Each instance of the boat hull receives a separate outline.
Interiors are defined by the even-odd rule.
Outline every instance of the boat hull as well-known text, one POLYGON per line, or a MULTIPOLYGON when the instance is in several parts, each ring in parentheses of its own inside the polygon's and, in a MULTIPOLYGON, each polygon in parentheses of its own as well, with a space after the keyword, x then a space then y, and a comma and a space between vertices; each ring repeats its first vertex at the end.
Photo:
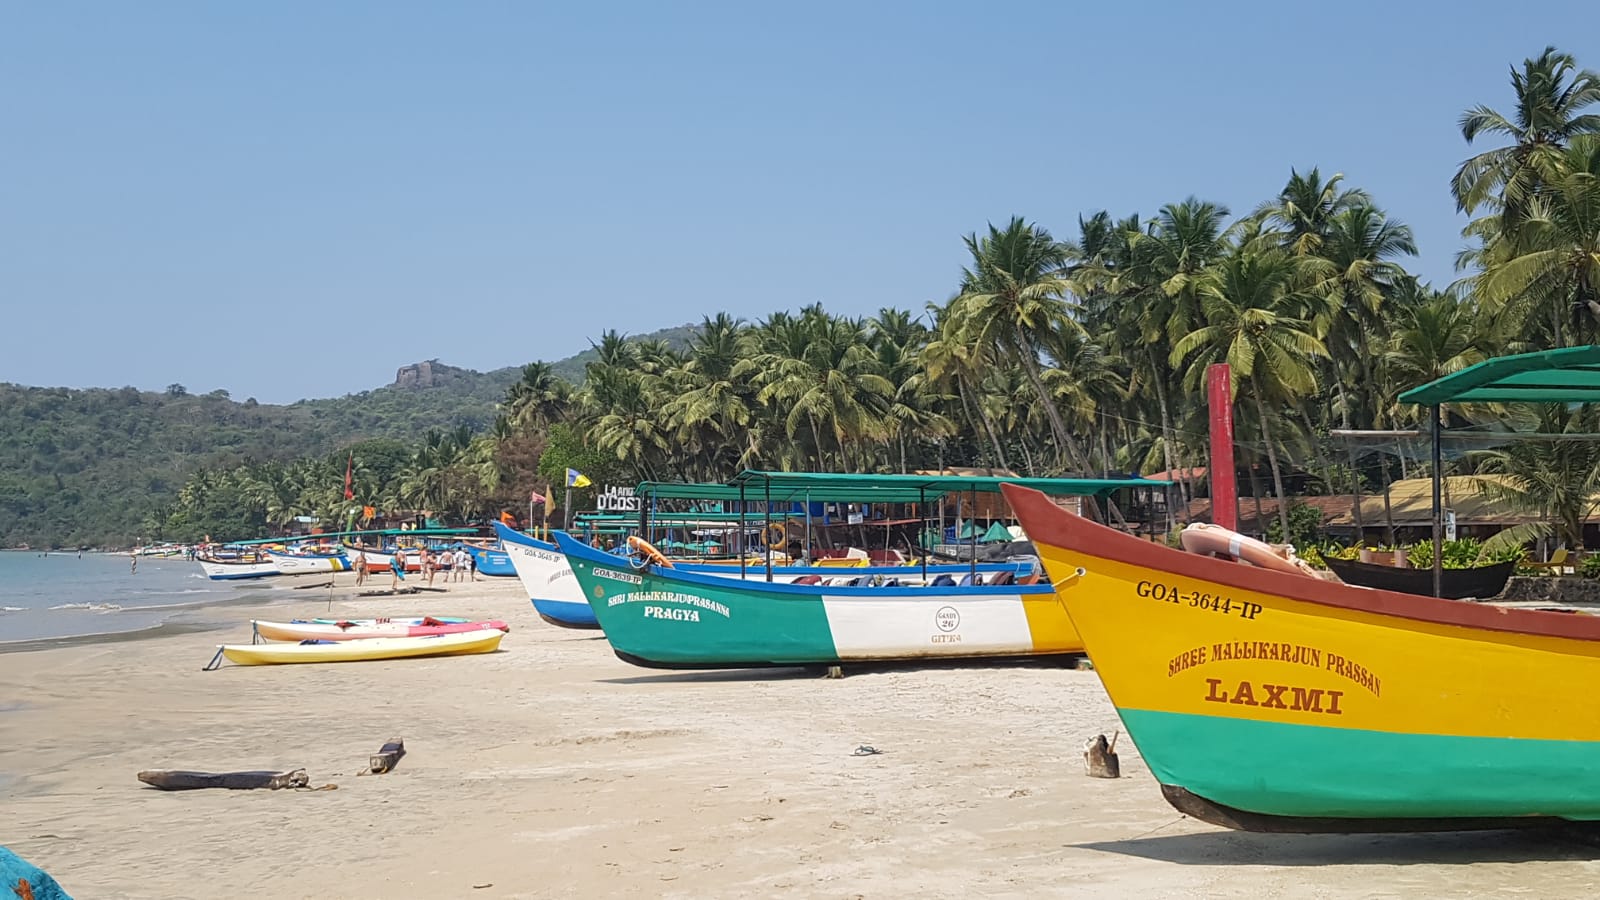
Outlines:
POLYGON ((725 668, 871 661, 1036 656, 1082 652, 1082 644, 1049 586, 951 587, 825 587, 756 582, 652 566, 635 571, 624 558, 600 552, 558 532, 557 540, 618 657, 637 664, 665 668, 725 668))
POLYGON ((352 567, 347 557, 342 554, 325 554, 307 555, 285 554, 268 551, 267 554, 280 573, 285 575, 320 574, 349 571, 352 567))
POLYGON ((496 523, 495 527, 504 548, 536 611, 547 622, 562 627, 589 629, 599 628, 599 622, 576 581, 567 559, 556 547, 496 523))
POLYGON ((515 577, 517 573, 508 553, 504 550, 476 548, 469 547, 468 551, 474 558, 477 573, 482 575, 496 577, 515 577))
POLYGON ((1600 675, 1600 621, 1593 617, 1514 610, 1359 588, 1202 557, 1140 541, 1058 510, 1043 495, 1006 485, 1006 495, 1044 561, 1128 732, 1159 782, 1209 803, 1254 815, 1306 821, 1344 820, 1348 831, 1372 830, 1369 820, 1443 820, 1449 822, 1540 816, 1585 820, 1600 818, 1600 715, 1589 687, 1600 675))
POLYGON ((223 562, 204 560, 199 560, 199 564, 207 577, 213 580, 234 580, 251 579, 276 576, 282 574, 274 562, 269 560, 258 562, 223 562))
POLYGON ((478 631, 429 637, 398 637, 328 643, 300 644, 222 645, 219 649, 228 660, 240 665, 253 665, 369 661, 416 657, 465 655, 494 652, 506 633, 495 628, 478 631))
MULTIPOLYGON (((1433 596, 1433 569, 1400 568, 1340 559, 1325 559, 1326 565, 1346 584, 1355 585, 1426 596, 1433 596)), ((1485 599, 1497 596, 1504 588, 1516 565, 1514 561, 1468 569, 1444 569, 1441 573, 1441 596, 1448 599, 1480 598, 1485 599)))

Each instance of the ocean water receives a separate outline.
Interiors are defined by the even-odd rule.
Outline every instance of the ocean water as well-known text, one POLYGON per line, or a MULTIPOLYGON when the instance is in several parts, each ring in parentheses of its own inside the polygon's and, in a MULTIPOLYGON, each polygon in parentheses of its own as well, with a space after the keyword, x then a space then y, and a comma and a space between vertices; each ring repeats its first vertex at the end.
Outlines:
POLYGON ((267 599, 278 586, 255 582, 214 582, 205 577, 198 563, 178 558, 140 557, 137 572, 131 573, 128 555, 60 552, 41 556, 39 551, 0 551, 0 644, 42 639, 131 632, 157 627, 176 615, 210 606, 267 599))

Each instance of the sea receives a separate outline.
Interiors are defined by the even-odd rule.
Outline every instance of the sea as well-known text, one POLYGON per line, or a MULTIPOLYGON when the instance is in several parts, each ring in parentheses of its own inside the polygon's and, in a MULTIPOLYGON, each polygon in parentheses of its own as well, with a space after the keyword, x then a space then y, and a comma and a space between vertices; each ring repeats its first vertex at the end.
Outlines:
POLYGON ((284 599, 287 586, 266 583, 280 580, 212 581, 204 575, 198 563, 181 558, 139 557, 137 572, 130 572, 130 557, 124 554, 24 551, 0 551, 0 649, 26 642, 100 635, 111 637, 158 629, 175 619, 211 607, 284 599))

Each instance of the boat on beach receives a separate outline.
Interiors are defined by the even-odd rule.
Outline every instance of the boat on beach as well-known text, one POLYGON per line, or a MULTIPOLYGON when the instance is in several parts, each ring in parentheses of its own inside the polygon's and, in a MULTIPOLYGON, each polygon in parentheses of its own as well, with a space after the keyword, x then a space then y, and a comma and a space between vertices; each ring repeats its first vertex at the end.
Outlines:
POLYGON ((434 656, 468 655, 495 652, 506 633, 497 627, 460 633, 418 637, 385 637, 346 641, 315 640, 298 643, 275 643, 219 646, 219 653, 230 661, 240 665, 256 665, 364 661, 434 656))
POLYGON ((477 574, 495 577, 516 577, 517 573, 508 552, 501 548, 488 548, 468 544, 463 547, 473 556, 477 574))
POLYGON ((281 575, 317 574, 350 571, 352 567, 348 558, 341 552, 328 553, 320 552, 288 552, 272 550, 264 550, 265 554, 277 568, 281 575))
POLYGON ((494 527, 519 579, 536 611, 545 622, 562 627, 590 629, 600 628, 599 622, 573 576, 571 566, 555 545, 535 538, 496 522, 494 527))
POLYGON ((1227 827, 1258 831, 1329 832, 1448 830, 1600 819, 1600 720, 1590 688, 1600 676, 1600 617, 1500 607, 1358 587, 1177 550, 1121 533, 1060 509, 1041 493, 1008 484, 1002 490, 1040 555, 1126 729, 1172 805, 1186 814, 1227 827))
POLYGON ((251 622, 256 634, 269 641, 290 641, 323 640, 342 641, 400 637, 420 637, 471 632, 492 629, 508 632, 510 627, 503 621, 491 620, 464 622, 449 622, 442 620, 425 618, 416 622, 299 622, 284 623, 255 620, 251 622))
POLYGON ((264 551, 213 549, 195 554, 195 558, 205 575, 212 580, 234 580, 270 577, 282 574, 276 563, 264 551))
MULTIPOLYGON (((1433 589, 1433 573, 1431 569, 1404 568, 1352 560, 1325 557, 1323 561, 1340 580, 1348 584, 1426 596, 1431 596, 1433 589)), ((1448 599, 1488 599, 1496 596, 1504 589, 1516 566, 1515 560, 1491 565, 1460 569, 1442 569, 1441 597, 1448 599)))
POLYGON ((1082 652, 1082 645, 1048 584, 1017 586, 1010 572, 994 573, 1002 583, 921 587, 768 583, 651 564, 635 569, 628 558, 598 550, 557 531, 558 545, 619 659, 646 667, 703 669, 830 664, 851 661, 1039 656, 1082 652))

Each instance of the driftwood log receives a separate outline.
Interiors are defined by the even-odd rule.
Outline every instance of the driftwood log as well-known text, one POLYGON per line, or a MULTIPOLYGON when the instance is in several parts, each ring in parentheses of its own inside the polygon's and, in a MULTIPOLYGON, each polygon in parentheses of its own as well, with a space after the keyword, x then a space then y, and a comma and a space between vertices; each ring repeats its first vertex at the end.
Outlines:
POLYGON ((1087 774, 1091 777, 1106 778, 1120 778, 1120 762, 1114 750, 1115 736, 1108 742, 1106 735, 1101 734, 1087 741, 1084 756, 1087 774))
POLYGON ((405 753, 403 739, 395 738, 385 743, 378 752, 370 757, 368 774, 382 774, 391 771, 405 753))
POLYGON ((332 581, 330 581, 311 584, 298 585, 293 588, 295 590, 302 590, 334 586, 332 581))
POLYGON ((187 790, 211 788, 220 788, 237 790, 250 789, 270 789, 299 788, 309 786, 309 778, 304 768, 280 772, 264 771, 249 771, 222 773, 214 773, 180 770, 146 770, 138 773, 137 778, 145 784, 164 790, 187 790))

